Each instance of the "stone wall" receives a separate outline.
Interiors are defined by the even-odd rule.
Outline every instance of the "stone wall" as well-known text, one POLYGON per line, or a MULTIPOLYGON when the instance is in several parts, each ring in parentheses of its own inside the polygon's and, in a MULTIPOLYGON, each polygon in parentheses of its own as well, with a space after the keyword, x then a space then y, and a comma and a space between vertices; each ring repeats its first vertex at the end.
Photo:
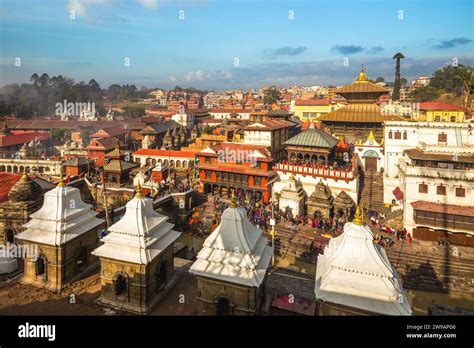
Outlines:
POLYGON ((224 298, 228 300, 230 305, 230 315, 252 315, 259 314, 263 303, 263 287, 255 288, 247 287, 222 281, 218 281, 208 278, 201 277, 197 276, 198 284, 197 298, 198 302, 198 315, 216 315, 217 309, 217 302, 220 297, 224 298))
POLYGON ((174 277, 174 242, 147 265, 142 265, 116 260, 105 258, 101 258, 101 270, 100 274, 101 282, 101 296, 98 302, 111 307, 129 311, 136 313, 145 314, 151 310, 155 299, 156 299, 163 284, 158 284, 158 279, 157 274, 162 261, 166 263, 166 281, 165 288, 174 277), (127 280, 127 288, 124 294, 117 296, 115 289, 115 281, 118 275, 124 276, 127 280))
MULTIPOLYGON (((27 283, 41 287, 45 287, 51 290, 59 291, 68 283, 75 280, 83 274, 97 266, 97 258, 90 253, 98 246, 98 228, 96 228, 58 247, 40 244, 38 246, 39 257, 44 256, 45 260, 45 274, 42 276, 37 276, 37 260, 28 257, 24 259, 24 274, 21 280, 23 283, 27 283), (85 263, 79 270, 77 252, 82 244, 85 248, 85 263)), ((24 244, 33 248, 34 244, 26 241, 25 240, 24 244)))

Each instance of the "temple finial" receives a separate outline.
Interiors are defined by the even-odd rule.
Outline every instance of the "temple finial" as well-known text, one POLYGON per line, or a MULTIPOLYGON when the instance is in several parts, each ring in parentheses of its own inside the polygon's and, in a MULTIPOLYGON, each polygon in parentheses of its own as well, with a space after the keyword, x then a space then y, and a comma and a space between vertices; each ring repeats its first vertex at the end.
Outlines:
POLYGON ((59 179, 58 187, 64 187, 65 185, 63 180, 63 176, 61 172, 59 179))
POLYGON ((141 185, 142 184, 138 183, 135 195, 135 198, 141 198, 142 196, 142 190, 141 185))
POLYGON ((368 81, 368 78, 365 71, 363 63, 359 74, 357 78, 356 77, 356 81, 361 82, 368 81))
POLYGON ((357 206, 356 211, 354 217, 354 218, 352 221, 353 224, 360 225, 360 226, 364 225, 363 216, 364 214, 363 209, 363 205, 359 206, 361 207, 357 206))
POLYGON ((373 131, 371 130, 369 135, 367 139, 369 141, 375 141, 375 137, 373 131))
POLYGON ((235 194, 235 189, 233 189, 232 192, 232 194, 229 206, 231 208, 237 208, 239 207, 235 194))

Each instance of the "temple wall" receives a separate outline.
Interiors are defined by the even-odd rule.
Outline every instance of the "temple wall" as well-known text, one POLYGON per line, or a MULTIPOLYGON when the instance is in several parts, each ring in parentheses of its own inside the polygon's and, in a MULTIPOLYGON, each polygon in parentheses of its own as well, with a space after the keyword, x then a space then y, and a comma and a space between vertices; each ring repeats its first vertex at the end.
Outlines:
MULTIPOLYGON (((46 287, 51 290, 59 291, 69 282, 75 280, 78 276, 97 265, 97 258, 90 253, 97 247, 98 237, 98 228, 94 228, 71 241, 58 247, 47 245, 38 245, 39 256, 44 255, 47 262, 44 276, 37 276, 37 264, 36 260, 29 258, 24 258, 24 274, 21 280, 23 283, 27 283, 42 287, 46 287), (76 254, 81 244, 86 247, 86 261, 82 270, 78 270, 76 254)), ((24 244, 33 248, 35 244, 25 241, 24 244)))
POLYGON ((157 297, 159 293, 159 287, 163 284, 158 284, 157 279, 158 270, 163 260, 166 264, 166 282, 165 287, 168 286, 174 275, 174 242, 147 265, 141 265, 128 262, 104 258, 100 258, 101 268, 100 276, 101 282, 101 297, 99 301, 108 305, 108 306, 143 314, 148 313, 152 308, 152 303, 157 297), (125 295, 121 296, 117 296, 115 290, 115 279, 118 274, 126 275, 128 279, 128 286, 125 295))
POLYGON ((198 282, 197 301, 198 299, 198 315, 208 315, 212 316, 216 315, 217 307, 217 300, 222 297, 226 298, 230 304, 230 315, 252 315, 259 314, 263 303, 263 290, 262 285, 258 288, 254 288, 242 286, 239 285, 198 276, 197 278, 198 282))

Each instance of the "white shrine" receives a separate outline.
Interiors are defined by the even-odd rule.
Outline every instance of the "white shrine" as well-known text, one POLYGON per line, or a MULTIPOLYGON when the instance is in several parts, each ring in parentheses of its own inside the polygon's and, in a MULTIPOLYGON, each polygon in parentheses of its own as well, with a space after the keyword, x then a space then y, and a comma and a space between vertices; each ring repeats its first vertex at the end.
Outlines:
POLYGON ((258 314, 263 304, 263 284, 272 255, 272 249, 268 244, 268 239, 263 235, 261 230, 249 221, 246 210, 238 205, 234 193, 230 205, 222 214, 220 224, 206 239, 201 250, 197 255, 197 259, 190 268, 190 272, 198 278, 198 315, 249 315, 258 314))
POLYGON ((97 302, 103 305, 139 314, 147 314, 156 306, 166 293, 177 281, 177 277, 174 273, 174 243, 182 233, 173 230, 174 225, 168 222, 168 217, 154 211, 152 199, 142 196, 141 187, 139 184, 135 197, 126 204, 126 212, 120 220, 108 228, 108 234, 102 239, 103 244, 92 253, 100 258, 101 268, 101 295, 97 302))
POLYGON ((97 246, 99 226, 104 222, 96 217, 96 212, 92 210, 92 206, 83 202, 81 198, 79 189, 64 184, 61 179, 57 186, 45 194, 42 208, 36 212, 30 215, 31 220, 24 224, 25 230, 17 235, 16 239, 21 241, 25 245, 32 248, 38 247, 38 256, 24 258, 24 275, 21 282, 28 283, 58 291, 68 283, 78 278, 81 274, 85 274, 96 266, 96 259, 91 255, 91 251, 97 246))
POLYGON ((318 256, 316 273, 315 296, 319 303, 319 315, 352 315, 356 314, 375 315, 412 315, 412 310, 395 269, 391 264, 383 248, 374 242, 373 234, 368 226, 363 223, 361 210, 357 208, 354 220, 345 224, 343 234, 335 238, 331 239, 323 254, 318 256))
POLYGON ((307 196, 300 181, 295 179, 295 175, 291 174, 288 180, 288 184, 280 190, 279 203, 279 208, 284 211, 288 208, 290 209, 294 217, 304 215, 305 211, 305 204, 307 196))

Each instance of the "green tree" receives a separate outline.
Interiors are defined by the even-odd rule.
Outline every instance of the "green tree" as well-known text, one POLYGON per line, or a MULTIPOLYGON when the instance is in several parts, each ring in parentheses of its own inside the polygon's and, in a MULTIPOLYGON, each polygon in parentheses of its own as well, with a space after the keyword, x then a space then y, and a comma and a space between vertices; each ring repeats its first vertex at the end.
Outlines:
POLYGON ((268 105, 272 104, 279 100, 281 96, 280 97, 280 93, 275 86, 271 86, 267 91, 264 98, 264 103, 268 105))
POLYGON ((376 83, 381 82, 385 82, 385 79, 383 77, 379 76, 380 77, 377 77, 375 81, 376 83))
POLYGON ((90 139, 89 132, 85 131, 87 130, 82 130, 80 133, 80 137, 82 140, 82 145, 83 147, 87 147, 90 142, 90 139))
POLYGON ((429 85, 424 87, 415 90, 410 93, 410 96, 414 102, 422 102, 435 100, 441 94, 440 90, 436 89, 436 88, 429 85))

